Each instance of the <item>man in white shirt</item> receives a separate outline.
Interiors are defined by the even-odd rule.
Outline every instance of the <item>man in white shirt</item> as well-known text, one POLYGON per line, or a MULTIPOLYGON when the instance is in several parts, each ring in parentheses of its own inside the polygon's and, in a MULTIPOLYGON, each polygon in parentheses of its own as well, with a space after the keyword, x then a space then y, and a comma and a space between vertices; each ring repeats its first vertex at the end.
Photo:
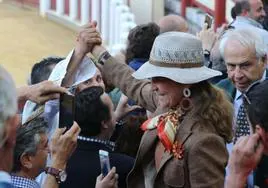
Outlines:
MULTIPOLYGON (((228 94, 234 105, 235 110, 234 119, 234 144, 240 136, 248 135, 252 132, 251 128, 248 123, 244 112, 243 103, 243 98, 242 93, 246 91, 249 86, 254 82, 258 80, 262 80, 266 79, 267 47, 263 40, 251 29, 247 28, 248 29, 238 29, 228 32, 226 39, 221 42, 220 49, 221 54, 224 58, 227 68, 228 78, 219 82, 218 86, 222 87, 228 94)), ((232 151, 233 142, 227 146, 230 153, 232 151)), ((249 185, 253 185, 253 175, 248 182, 249 185)))
POLYGON ((268 44, 268 33, 265 29, 264 31, 263 25, 264 19, 266 15, 263 4, 261 0, 241 0, 236 3, 236 7, 239 3, 241 8, 239 12, 237 12, 237 16, 235 20, 230 26, 236 29, 250 28, 255 30, 256 33, 261 36, 267 46, 268 44))

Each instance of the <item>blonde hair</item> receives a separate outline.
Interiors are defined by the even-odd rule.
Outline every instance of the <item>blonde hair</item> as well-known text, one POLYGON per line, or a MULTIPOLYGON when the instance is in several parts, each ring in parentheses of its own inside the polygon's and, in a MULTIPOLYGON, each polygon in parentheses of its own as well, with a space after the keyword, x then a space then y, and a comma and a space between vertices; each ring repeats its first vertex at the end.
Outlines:
POLYGON ((228 99, 223 90, 211 85, 211 84, 206 81, 204 81, 197 84, 195 84, 191 87, 193 104, 194 106, 194 115, 199 119, 200 125, 203 125, 213 127, 220 136, 224 138, 225 142, 231 142, 232 138, 232 133, 233 111, 233 105, 228 99))

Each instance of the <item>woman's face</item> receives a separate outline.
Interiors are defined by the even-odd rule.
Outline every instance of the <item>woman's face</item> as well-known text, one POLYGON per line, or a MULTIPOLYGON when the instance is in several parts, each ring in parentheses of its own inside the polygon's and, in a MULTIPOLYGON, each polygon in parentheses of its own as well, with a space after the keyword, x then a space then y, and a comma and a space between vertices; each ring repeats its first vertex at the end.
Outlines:
POLYGON ((76 91, 77 93, 83 91, 83 90, 93 86, 99 86, 103 88, 105 91, 105 87, 101 73, 99 70, 100 69, 97 69, 95 74, 91 79, 87 80, 82 83, 78 84, 76 91))
POLYGON ((175 107, 178 106, 183 96, 183 90, 185 87, 184 85, 177 83, 167 78, 161 77, 155 77, 153 78, 152 79, 152 90, 157 93, 158 99, 158 105, 162 107, 169 108, 175 107))

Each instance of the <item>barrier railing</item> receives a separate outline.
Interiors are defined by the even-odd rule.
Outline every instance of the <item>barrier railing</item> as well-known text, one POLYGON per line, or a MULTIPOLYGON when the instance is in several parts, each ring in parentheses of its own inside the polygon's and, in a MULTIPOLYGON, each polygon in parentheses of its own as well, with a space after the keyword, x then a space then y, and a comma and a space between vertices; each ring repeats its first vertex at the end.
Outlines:
POLYGON ((101 33, 104 43, 109 49, 112 53, 116 53, 120 50, 125 48, 128 34, 129 30, 136 26, 135 21, 134 15, 130 11, 128 4, 129 4, 129 0, 40 0, 40 14, 60 23, 68 27, 76 30, 80 27, 94 20, 98 22, 97 28, 101 33))
POLYGON ((186 16, 186 8, 189 7, 194 6, 198 7, 207 13, 208 13, 213 16, 215 21, 214 24, 216 28, 222 25, 223 23, 228 22, 232 20, 230 16, 231 9, 234 5, 234 4, 233 0, 181 0, 181 12, 183 16, 186 16))

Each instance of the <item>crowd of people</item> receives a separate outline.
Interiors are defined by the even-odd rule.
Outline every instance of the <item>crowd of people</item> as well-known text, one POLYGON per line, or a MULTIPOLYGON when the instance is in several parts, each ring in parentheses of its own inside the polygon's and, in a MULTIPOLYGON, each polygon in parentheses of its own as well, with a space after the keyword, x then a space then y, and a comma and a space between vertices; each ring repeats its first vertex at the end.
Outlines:
POLYGON ((268 38, 266 9, 268 2, 259 0, 238 0, 232 10, 233 22, 224 25, 215 31, 205 23, 201 31, 195 35, 188 33, 189 26, 186 20, 177 15, 164 16, 159 22, 139 25, 130 31, 126 48, 113 57, 102 43, 101 35, 97 29, 94 21, 82 27, 78 34, 74 48, 66 57, 50 56, 33 65, 27 85, 16 88, 11 76, 4 68, 0 66, 0 188, 56 188, 83 187, 110 188, 168 188, 172 187, 199 188, 235 188, 268 187, 268 91, 267 70, 268 38), (73 96, 72 125, 61 125, 60 100, 64 93, 73 96), (99 150, 108 151, 110 168, 100 164, 99 150))

